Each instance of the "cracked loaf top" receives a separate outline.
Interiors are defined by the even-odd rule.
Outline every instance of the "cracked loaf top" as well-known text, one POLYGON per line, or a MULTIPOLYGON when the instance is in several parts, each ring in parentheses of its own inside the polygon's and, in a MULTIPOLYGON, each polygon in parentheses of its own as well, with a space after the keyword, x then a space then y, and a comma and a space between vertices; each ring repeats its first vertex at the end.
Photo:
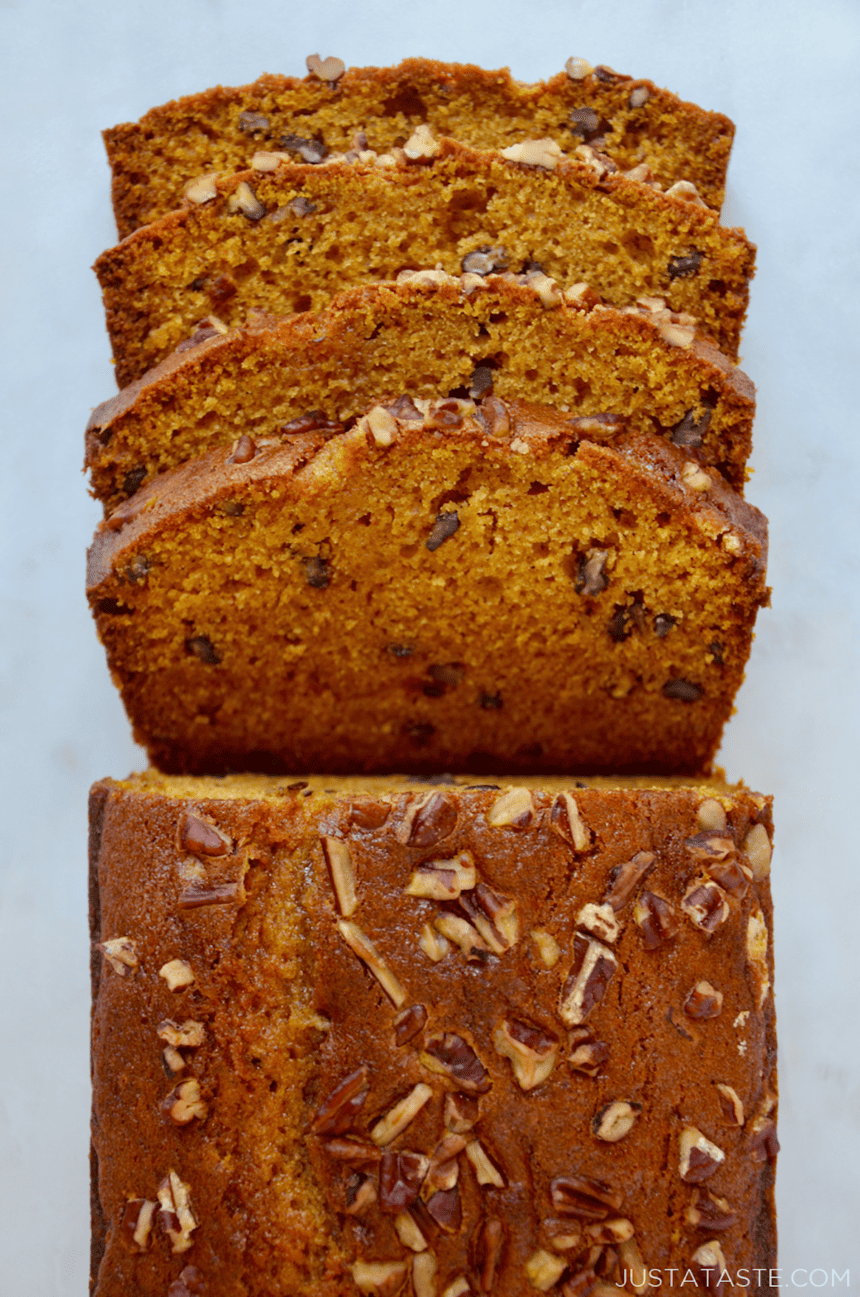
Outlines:
POLYGON ((716 1269, 737 1274, 772 1264, 775 1093, 769 885, 770 799, 716 782, 523 780, 518 786, 468 780, 172 779, 153 774, 95 785, 92 796, 94 987, 95 1294, 305 1295, 486 1293, 514 1297, 527 1293, 644 1292, 643 1268, 680 1270, 713 1287, 716 1269))

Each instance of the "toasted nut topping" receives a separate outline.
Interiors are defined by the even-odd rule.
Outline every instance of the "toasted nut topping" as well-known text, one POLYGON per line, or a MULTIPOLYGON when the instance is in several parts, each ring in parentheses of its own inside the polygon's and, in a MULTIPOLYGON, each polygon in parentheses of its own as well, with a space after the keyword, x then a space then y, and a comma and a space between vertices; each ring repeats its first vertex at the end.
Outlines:
POLYGON ((518 1019, 504 1020, 494 1028, 493 1039, 494 1047, 500 1055, 509 1059, 520 1088, 527 1091, 537 1087, 549 1077, 555 1064, 559 1046, 558 1040, 534 1024, 518 1019))
POLYGON ((558 1281, 567 1266, 567 1260, 542 1249, 538 1249, 529 1259, 524 1266, 526 1277, 533 1288, 541 1292, 548 1292, 558 1281))
POLYGON ((649 950, 657 949, 661 944, 672 939, 677 932, 678 922, 672 906, 663 898, 649 891, 643 891, 634 903, 633 913, 635 922, 642 932, 645 948, 649 950))
POLYGON ((655 857, 652 852, 640 851, 630 860, 615 866, 609 873, 607 889, 604 896, 604 901, 608 902, 616 912, 624 908, 654 864, 655 857))
POLYGON ((669 322, 659 324, 659 331, 664 340, 671 345, 681 348, 690 348, 695 337, 695 331, 693 327, 676 324, 669 322))
POLYGON ((429 1215, 436 1225, 446 1233, 452 1234, 458 1232, 462 1224, 462 1206, 458 1187, 456 1185, 449 1190, 439 1190, 427 1198, 425 1206, 429 1215))
POLYGON ((450 949, 449 941, 442 935, 437 933, 430 924, 424 924, 418 942, 419 948, 434 962, 439 962, 446 956, 450 949))
POLYGON ((502 1221, 497 1217, 489 1216, 479 1225, 474 1237, 475 1264, 478 1272, 479 1291, 486 1293, 493 1291, 501 1258, 504 1239, 504 1229, 502 1221))
POLYGON ((678 180, 670 188, 665 191, 667 197, 680 198, 697 204, 703 206, 707 206, 702 200, 694 183, 686 180, 678 180))
POLYGON ((597 1112, 592 1123, 592 1128, 596 1137, 605 1142, 617 1142, 630 1132, 642 1110, 641 1104, 624 1101, 615 1101, 606 1105, 597 1112))
POLYGON ((193 1020, 187 1020, 180 1025, 173 1020, 165 1019, 157 1025, 157 1034, 159 1039, 174 1047, 197 1048, 203 1044, 205 1039, 205 1028, 203 1023, 193 1020))
POLYGON ((182 990, 194 982, 195 976, 191 968, 186 962, 179 959, 175 959, 163 965, 158 974, 166 981, 170 990, 174 992, 182 990))
POLYGON ((178 1073, 184 1070, 186 1066, 186 1060, 176 1047, 168 1045, 162 1052, 162 1058, 166 1071, 170 1073, 178 1073))
POLYGON ((716 1087, 720 1097, 720 1106, 726 1118, 732 1124, 742 1128, 744 1122, 744 1109, 742 1101, 733 1087, 723 1083, 717 1083, 716 1087))
POLYGON ((476 884, 476 872, 474 859, 470 852, 464 851, 452 859, 425 862, 414 872, 403 893, 407 895, 437 900, 456 900, 463 890, 473 889, 476 884))
POLYGON ((256 221, 262 218, 266 213, 266 207, 260 202, 250 184, 246 181, 241 181, 234 192, 228 199, 228 210, 231 214, 240 213, 250 220, 256 221))
POLYGON ((728 1273, 726 1259, 718 1240, 711 1240, 701 1245, 694 1253, 691 1261, 698 1284, 706 1290, 715 1292, 718 1297, 726 1284, 722 1277, 728 1273))
POLYGON ((554 279, 540 271, 528 272, 525 277, 526 283, 537 295, 543 307, 547 309, 552 309, 561 305, 566 298, 554 279))
POLYGON ((185 184, 183 192, 184 197, 198 206, 217 198, 218 192, 215 182, 219 174, 218 172, 210 172, 185 184))
POLYGON ((542 1230, 549 1238, 552 1248, 557 1251, 568 1251, 581 1248, 583 1237, 582 1228, 575 1222, 571 1220, 553 1219, 545 1219, 542 1223, 542 1230))
POLYGON ((445 1128, 457 1134, 467 1132, 473 1128, 478 1118, 479 1112, 478 1099, 474 1096, 462 1093, 449 1093, 445 1095, 444 1118, 445 1128))
POLYGON ((634 1237, 620 1241, 618 1248, 620 1262, 627 1275, 630 1286, 637 1297, 641 1297, 649 1291, 648 1277, 648 1271, 637 1243, 634 1237))
POLYGON ((416 1037, 423 1028, 427 1020, 427 1010, 423 1004, 413 1004, 400 1011, 393 1022, 394 1029, 395 1045, 403 1046, 416 1037))
POLYGON ((620 1209, 623 1199, 622 1195, 600 1180, 580 1175, 554 1178, 550 1186, 551 1198, 555 1211, 561 1216, 571 1216, 588 1220, 605 1220, 609 1215, 611 1210, 616 1212, 620 1209))
POLYGON ((695 1020, 705 1020, 717 1017, 722 1012, 723 998, 723 993, 717 990, 707 980, 699 980, 691 990, 684 1003, 684 1011, 691 1018, 695 1020))
POLYGON ((628 101, 628 106, 632 109, 637 109, 643 106, 650 99, 651 95, 650 89, 646 86, 635 86, 631 91, 628 101))
POLYGON ((310 74, 323 81, 331 83, 336 81, 342 77, 346 69, 343 61, 337 57, 329 56, 323 61, 317 53, 306 57, 306 66, 310 74))
POLYGON ((411 1213, 407 1212, 401 1212, 396 1215, 393 1222, 395 1230, 402 1244, 414 1252, 418 1253, 427 1249, 428 1242, 411 1213))
POLYGON ((430 160, 438 156, 442 146, 434 138, 431 128, 426 124, 420 124, 415 129, 403 148, 406 157, 411 161, 417 161, 430 160))
POLYGON ((635 1231, 631 1222, 623 1218, 615 1218, 585 1226, 585 1234, 596 1243, 607 1245, 616 1245, 632 1239, 635 1231))
POLYGON ((501 156, 509 161, 551 170, 555 169, 559 160, 563 155, 561 148, 554 139, 547 137, 517 143, 501 150, 501 156))
POLYGON ((430 1086, 423 1083, 417 1083, 409 1094, 392 1108, 388 1114, 375 1124, 371 1132, 371 1139, 379 1146, 389 1145, 406 1128, 431 1097, 433 1092, 430 1086))
POLYGON ((184 815, 179 825, 178 836, 180 849, 199 857, 221 856, 232 852, 233 846, 231 839, 214 825, 189 812, 184 815))
POLYGON ((320 839, 324 855, 329 869, 339 908, 344 918, 348 918, 359 908, 355 887, 355 872, 348 843, 340 839, 324 835, 320 839))
POLYGON ((430 1157, 430 1163, 425 1181, 425 1188, 433 1190, 451 1190, 458 1181, 459 1173, 458 1156, 466 1146, 467 1141, 461 1133, 447 1133, 437 1144, 430 1157))
POLYGON ((488 812, 486 817, 489 827, 509 827, 519 830, 526 829, 534 820, 534 807, 531 791, 524 787, 512 787, 505 791, 495 802, 488 812))
POLYGON ((196 1079, 192 1078, 180 1083, 165 1099, 164 1105, 172 1121, 178 1125, 186 1125, 195 1119, 204 1120, 208 1114, 208 1106, 200 1095, 199 1083, 196 1079))
POLYGON ((212 905, 228 904, 240 900, 240 884, 235 881, 217 883, 194 877, 177 897, 177 906, 180 910, 200 908, 212 905))
POLYGON ((350 1137, 336 1137, 325 1141, 324 1147, 328 1155, 338 1160, 343 1161, 350 1165, 363 1166, 381 1162, 382 1152, 377 1146, 365 1140, 350 1137))
POLYGON ((376 445, 383 447, 391 445, 398 428, 396 417, 383 407, 378 405, 372 408, 358 423, 363 431, 369 432, 376 445))
POLYGON ((589 941, 577 934, 574 940, 574 964, 561 992, 559 1004, 559 1013, 566 1026, 581 1025, 604 996, 610 980, 617 966, 617 960, 613 952, 601 943, 594 940, 589 941))
POLYGON ((570 1035, 571 1051, 568 1060, 571 1067, 575 1070, 590 1076, 596 1076, 607 1061, 609 1056, 609 1048, 606 1042, 594 1040, 587 1028, 583 1027, 573 1028, 570 1035))
POLYGON ((720 802, 712 797, 701 802, 697 809, 697 817, 700 828, 704 831, 720 831, 726 828, 727 820, 725 809, 720 802))
POLYGON ((243 434, 233 444, 229 461, 230 463, 239 464, 244 464, 249 462, 255 457, 257 450, 256 444, 250 436, 243 434))
POLYGON ((463 1276, 457 1276, 443 1291, 440 1297, 464 1297, 464 1294, 469 1294, 471 1290, 468 1280, 463 1276))
POLYGON ((374 1182, 370 1177, 361 1173, 356 1173, 348 1183, 346 1193, 347 1198, 346 1213, 355 1216, 361 1215, 377 1201, 377 1194, 374 1182))
POLYGON ((679 1174, 686 1183, 699 1183, 710 1177, 719 1167, 725 1159, 725 1153, 694 1127, 685 1127, 680 1134, 679 1174))
POLYGON ((726 896, 722 889, 713 882, 697 880, 682 898, 681 906, 694 926, 709 936, 724 922, 729 918, 730 910, 726 896))
POLYGON ((506 1182, 500 1170, 493 1162, 479 1141, 475 1139, 468 1143, 465 1150, 466 1155, 473 1167, 478 1181, 480 1185, 489 1184, 501 1188, 505 1188, 506 1182))
POLYGON ((352 1073, 332 1091, 315 1112, 310 1128, 316 1135, 338 1135, 344 1133, 353 1123, 353 1118, 364 1102, 369 1091, 368 1077, 370 1071, 365 1063, 352 1073))
POLYGON ((425 1044, 425 1048, 419 1054, 419 1061, 429 1070, 453 1082, 457 1088, 476 1094, 484 1093, 490 1089, 491 1083, 489 1075, 472 1047, 459 1035, 451 1033, 431 1037, 425 1044))
POLYGON ((377 1262, 369 1262, 358 1260, 350 1267, 354 1283, 365 1297, 392 1297, 399 1292, 405 1282, 408 1270, 407 1261, 377 1262))
POLYGON ((693 461, 687 461, 683 466, 681 472, 681 481, 686 488, 696 492, 705 492, 712 486, 712 480, 699 464, 693 461))
POLYGON ((585 929, 601 940, 611 943, 615 942, 621 930, 620 924, 616 918, 614 909, 610 903, 606 902, 600 905, 589 903, 582 907, 577 917, 577 926, 585 929))
POLYGON ((752 866, 753 876, 759 882, 768 876, 770 869, 772 850, 766 827, 762 824, 756 824, 749 831, 744 841, 743 848, 752 866))
POLYGON ((755 1118, 750 1125, 750 1151, 754 1162, 761 1162, 774 1159, 779 1151, 780 1147, 774 1121, 766 1115, 762 1115, 755 1118))
POLYGON ((136 970, 139 965, 139 958, 136 952, 136 943, 130 938, 124 936, 106 940, 100 943, 95 943, 95 949, 99 950, 105 957, 113 970, 121 977, 127 976, 130 970, 136 970))
POLYGON ((691 1226, 710 1232, 721 1232, 728 1229, 736 1223, 737 1218, 726 1199, 712 1195, 707 1189, 697 1188, 694 1192, 693 1200, 686 1212, 686 1220, 691 1226))
POLYGON ((569 78, 576 81, 583 80, 592 75, 595 69, 586 59, 577 57, 571 57, 565 62, 564 69, 569 78))
POLYGON ((490 952, 488 947, 472 924, 452 913, 445 912, 435 917, 434 926, 438 932, 458 945, 467 958, 473 960, 480 960, 490 952))
POLYGON ((757 910, 749 915, 746 940, 748 965, 754 985, 757 1009, 762 1007, 770 988, 770 977, 767 958, 768 946, 768 933, 766 924, 761 910, 757 910))
POLYGON ((530 935, 536 946, 540 957, 544 965, 548 968, 554 967, 561 955, 561 949, 555 938, 544 929, 531 929, 530 935))
POLYGON ((580 144, 574 150, 574 154, 593 170, 598 180, 602 179, 605 175, 618 171, 617 166, 607 155, 596 150, 590 144, 580 144))
POLYGON ((379 1203, 381 1212, 395 1214, 408 1207, 417 1200, 430 1160, 423 1154, 408 1150, 396 1150, 386 1149, 380 1160, 379 1203))
POLYGON ((469 916, 490 950, 499 955, 511 948, 519 939, 519 923, 516 902, 499 896, 484 883, 479 883, 470 896, 460 896, 461 906, 469 916))
POLYGON ((396 1008, 401 1008, 406 1000, 406 994, 395 975, 380 956, 371 940, 354 922, 339 919, 337 926, 345 941, 375 977, 396 1008))
POLYGON ((171 1242, 171 1249, 174 1254, 188 1251, 194 1243, 190 1235, 197 1227, 197 1223, 189 1203, 189 1185, 183 1182, 174 1171, 170 1170, 167 1176, 158 1187, 157 1193, 160 1206, 159 1216, 163 1227, 171 1242))
POLYGON ((425 1251, 414 1257, 412 1263, 412 1280, 414 1291, 414 1297, 436 1297, 435 1277, 438 1266, 435 1256, 430 1251, 425 1251))
POLYGON ((565 792, 556 797, 551 810, 550 825, 554 832, 578 852, 585 851, 591 846, 592 834, 583 824, 576 801, 571 793, 565 792))
POLYGON ((157 1205, 154 1201, 136 1198, 128 1200, 124 1209, 120 1227, 121 1234, 125 1242, 133 1251, 142 1252, 147 1249, 151 1240, 152 1222, 157 1205))

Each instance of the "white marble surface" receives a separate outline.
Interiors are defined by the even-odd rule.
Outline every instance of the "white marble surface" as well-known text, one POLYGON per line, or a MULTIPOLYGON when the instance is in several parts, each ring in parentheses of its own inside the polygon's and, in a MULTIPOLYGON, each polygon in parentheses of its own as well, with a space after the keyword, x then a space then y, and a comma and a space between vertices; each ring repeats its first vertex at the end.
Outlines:
POLYGON ((860 1283, 860 1052, 856 998, 860 975, 858 836, 849 802, 857 795, 858 675, 858 452, 854 369, 858 365, 857 268, 860 7, 855 0, 591 0, 588 4, 483 0, 406 7, 388 0, 291 6, 271 0, 113 0, 0 0, 2 343, 2 637, 3 849, 0 867, 0 1293, 23 1297, 83 1294, 87 1275, 87 937, 85 923, 85 804, 90 781, 141 765, 86 613, 82 589, 84 550, 98 515, 80 474, 82 432, 90 407, 112 392, 112 376, 92 261, 114 238, 100 128, 137 117, 154 104, 216 83, 247 83, 264 70, 302 74, 305 53, 337 54, 352 64, 387 64, 413 53, 512 68, 525 81, 552 74, 573 52, 658 81, 688 98, 730 114, 739 126, 725 216, 759 243, 759 258, 743 358, 760 391, 750 498, 771 517, 773 608, 762 614, 750 669, 722 753, 729 775, 775 795, 779 845, 774 864, 783 1103, 779 1184, 783 1282, 841 1292, 860 1283))

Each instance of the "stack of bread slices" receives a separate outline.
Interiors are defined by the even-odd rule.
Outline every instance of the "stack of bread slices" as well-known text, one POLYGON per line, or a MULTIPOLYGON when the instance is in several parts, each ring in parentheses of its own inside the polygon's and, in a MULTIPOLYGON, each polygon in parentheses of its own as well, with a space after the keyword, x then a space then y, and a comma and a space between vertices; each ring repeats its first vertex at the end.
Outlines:
POLYGON ((414 59, 390 69, 355 69, 312 55, 306 79, 276 76, 179 100, 106 133, 120 243, 97 261, 120 390, 92 413, 85 458, 105 515, 88 557, 88 594, 109 666, 151 770, 96 785, 91 796, 91 884, 94 954, 93 1293, 151 1296, 350 1297, 644 1293, 680 1274, 698 1286, 751 1285, 774 1264, 775 1052, 770 928, 771 799, 725 782, 712 763, 749 655, 757 609, 766 603, 766 520, 744 497, 755 390, 736 364, 755 252, 745 236, 719 224, 733 125, 652 85, 573 57, 551 81, 525 86, 504 73, 414 59))

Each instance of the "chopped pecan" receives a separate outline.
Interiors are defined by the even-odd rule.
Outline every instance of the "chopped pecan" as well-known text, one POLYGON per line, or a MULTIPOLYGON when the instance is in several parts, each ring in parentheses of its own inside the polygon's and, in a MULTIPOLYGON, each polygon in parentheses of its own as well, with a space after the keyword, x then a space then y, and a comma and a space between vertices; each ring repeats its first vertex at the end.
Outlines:
POLYGON ((464 1133, 472 1129, 477 1121, 479 1113, 479 1104, 476 1096, 455 1092, 446 1094, 444 1109, 444 1122, 446 1129, 459 1134, 464 1133))
POLYGON ((634 920, 642 932, 644 944, 647 950, 657 949, 660 945, 672 939, 676 935, 678 923, 674 910, 670 903, 655 893, 644 890, 634 902, 634 920))
POLYGON ((577 593, 595 597, 607 588, 609 581, 606 571, 606 567, 609 555, 608 550, 593 547, 589 550, 578 555, 574 588, 577 593))
POLYGON ((531 1255, 524 1267, 525 1274, 531 1286, 538 1291, 547 1292, 558 1282, 567 1267, 566 1259, 543 1249, 539 1249, 531 1255))
POLYGON ((531 824, 534 818, 534 806, 531 791, 525 787, 511 787, 501 794, 487 813, 486 820, 489 827, 508 827, 518 830, 523 830, 531 824))
POLYGON ((479 1140, 474 1139, 466 1145, 465 1153, 475 1172, 477 1180, 480 1185, 489 1184, 499 1188, 504 1188, 506 1183, 504 1176, 493 1160, 488 1154, 479 1140))
POLYGON ((419 1054, 419 1060, 428 1070, 445 1078, 454 1084, 456 1088, 475 1094, 485 1093, 490 1089, 491 1081, 487 1072, 474 1050, 462 1037, 453 1032, 432 1037, 425 1042, 424 1048, 419 1054))
POLYGON ((612 950, 597 940, 589 940, 577 933, 574 939, 574 959, 571 971, 562 988, 559 1004, 559 1013, 566 1026, 575 1026, 584 1023, 592 1011, 603 998, 618 961, 612 950))
POLYGON ((458 817, 457 807, 453 801, 440 792, 433 792, 424 800, 410 806, 407 816, 409 829, 406 845, 422 848, 431 847, 454 831, 458 817))
POLYGON ((484 883, 478 883, 470 897, 460 896, 460 903, 490 950, 499 955, 507 951, 517 942, 519 935, 519 925, 516 901, 499 896, 484 883))
POLYGON ((458 945, 468 960, 479 962, 490 955, 489 948, 474 926, 459 916, 445 911, 434 919, 434 926, 438 932, 458 945))
POLYGON ((592 1077, 597 1075, 609 1058, 609 1048, 607 1042, 594 1040, 588 1028, 579 1027, 573 1029, 570 1034, 571 1050, 568 1060, 572 1068, 592 1077))
POLYGON ((379 1204, 381 1212, 395 1214, 408 1207, 417 1200, 429 1162, 426 1155, 413 1151, 385 1149, 380 1162, 379 1197, 379 1204))
POLYGON ((734 1088, 724 1083, 715 1083, 719 1096, 720 1106, 725 1117, 732 1124, 742 1128, 744 1122, 744 1108, 741 1100, 734 1088))
POLYGON ((554 967, 561 955, 561 948, 553 935, 545 930, 536 928, 531 930, 530 935, 536 946, 542 963, 548 968, 554 967))
POLYGON ((709 936, 723 923, 727 920, 730 914, 730 909, 725 893, 717 884, 708 879, 695 880, 682 899, 681 906, 694 926, 709 936))
POLYGON ((749 1146, 753 1162, 762 1162, 775 1159, 780 1147, 776 1132, 775 1122, 766 1116, 755 1118, 750 1124, 749 1130, 751 1138, 749 1146))
POLYGON ((430 1162, 424 1186, 434 1191, 452 1189, 457 1182, 459 1173, 458 1156, 465 1149, 467 1141, 462 1134, 450 1132, 443 1136, 430 1155, 430 1162))
POLYGON ((625 1101, 613 1101, 603 1106, 597 1113, 592 1122, 592 1128, 596 1137, 605 1142, 617 1142, 631 1131, 642 1110, 642 1104, 625 1101))
POLYGON ((609 901, 599 905, 590 902, 581 908, 576 921, 579 928, 584 929, 597 938, 605 942, 614 943, 617 939, 621 929, 613 908, 609 901))
POLYGON ((762 911, 757 908, 749 915, 746 936, 747 962, 755 994, 756 1007, 761 1008, 768 994, 770 987, 770 976, 768 964, 768 930, 762 911))
POLYGON ((737 1216, 725 1198, 715 1196, 705 1189, 698 1187, 694 1191, 693 1199, 686 1212, 686 1220, 693 1227, 709 1232, 721 1232, 728 1229, 736 1223, 737 1216))
POLYGON ((402 1288, 407 1278, 408 1266, 407 1261, 367 1261, 359 1259, 353 1263, 350 1268, 354 1284, 365 1297, 394 1297, 402 1288))
POLYGON ((214 825, 187 811, 180 822, 178 832, 180 850, 199 856, 219 856, 231 853, 233 849, 232 841, 214 825))
POLYGON ((181 910, 185 910, 232 903, 241 899, 241 890, 239 882, 235 881, 214 882, 199 878, 195 878, 190 881, 177 898, 177 907, 181 910))
POLYGON ((355 872, 349 845, 341 839, 323 834, 320 839, 324 856, 328 866, 340 912, 344 918, 349 918, 358 909, 358 903, 355 885, 355 872))
POLYGON ((364 932, 354 922, 347 920, 339 920, 337 926, 345 941, 372 973, 397 1008, 402 1008, 406 998, 406 994, 396 977, 379 954, 374 945, 364 932))
POLYGON ((679 1174, 686 1183, 700 1183, 716 1172, 725 1159, 725 1153, 717 1146, 705 1137, 697 1128, 687 1126, 682 1130, 679 1143, 679 1174))
POLYGON ((377 1193, 375 1183, 371 1177, 358 1171, 350 1180, 346 1187, 346 1213, 355 1216, 361 1215, 377 1201, 377 1193))
POLYGON ((427 1020, 427 1010, 423 1004, 413 1004, 400 1011, 394 1020, 394 1034, 396 1046, 402 1046, 414 1039, 423 1028, 427 1020))
POLYGON ((615 1218, 591 1224, 585 1227, 585 1233, 594 1243, 604 1245, 615 1245, 630 1240, 634 1234, 633 1224, 625 1218, 615 1218))
POLYGON ((103 954, 112 968, 119 976, 124 977, 138 968, 140 960, 137 954, 135 941, 128 937, 124 936, 106 940, 100 943, 95 943, 94 948, 103 954))
POLYGON ((535 1088, 548 1078, 554 1067, 559 1047, 558 1040, 539 1026, 521 1019, 503 1019, 494 1029, 493 1040, 496 1051, 511 1062, 515 1077, 520 1088, 527 1091, 535 1088))
POLYGON ((655 860, 654 853, 646 851, 639 851, 628 861, 620 863, 611 869, 604 898, 616 912, 620 911, 630 900, 645 877, 653 867, 655 860))
POLYGON ((159 976, 164 979, 172 992, 179 991, 194 983, 195 978, 193 971, 188 963, 179 959, 166 962, 159 970, 159 976))
POLYGON ((453 901, 459 898, 462 891, 474 889, 476 882, 476 872, 474 858, 470 852, 464 851, 449 860, 436 860, 423 863, 416 869, 404 890, 404 894, 428 899, 453 901))
POLYGON ((198 1223, 191 1209, 189 1199, 190 1187, 172 1169, 158 1187, 157 1193, 160 1206, 159 1216, 162 1225, 171 1243, 171 1249, 174 1254, 188 1251, 193 1245, 191 1234, 197 1227, 198 1223))
POLYGON ((754 825, 747 834, 743 846, 752 868, 754 878, 759 881, 768 876, 770 869, 772 849, 766 826, 761 823, 754 825))
POLYGON ((699 1247, 694 1253, 691 1259, 692 1269, 698 1285, 719 1297, 728 1289, 732 1281, 728 1273, 726 1259, 718 1240, 710 1240, 699 1247))
POLYGON ((429 1214, 437 1226, 446 1233, 455 1233, 460 1229, 462 1222, 462 1208, 459 1190, 456 1184, 451 1188, 439 1190, 427 1198, 426 1207, 429 1214))
POLYGON ((684 1011, 691 1018, 695 1020, 705 1020, 717 1017, 722 1012, 723 998, 723 993, 717 990, 706 980, 699 980, 689 993, 684 1003, 684 1011))
POLYGON ((624 1197, 604 1181, 582 1175, 570 1175, 555 1178, 551 1183, 550 1190, 553 1207, 560 1216, 567 1217, 571 1216, 587 1220, 605 1220, 611 1213, 619 1211, 624 1197))
POLYGON ((585 851, 591 846, 592 834, 583 824, 576 801, 570 792, 558 794, 553 804, 550 816, 550 825, 554 832, 577 852, 585 851))
POLYGON ((383 1146, 392 1143, 408 1126, 433 1094, 431 1087, 423 1083, 417 1083, 406 1097, 400 1101, 382 1118, 374 1126, 371 1131, 371 1138, 376 1145, 383 1146))
POLYGON ((133 1251, 142 1252, 149 1248, 154 1215, 158 1204, 154 1201, 138 1198, 127 1200, 121 1220, 120 1231, 124 1241, 133 1251))
POLYGON ((163 1105, 171 1120, 177 1125, 186 1125, 195 1119, 204 1120, 208 1114, 208 1106, 201 1096, 199 1083, 194 1077, 180 1083, 163 1101, 163 1105))
POLYGON ((419 1253, 427 1249, 428 1240, 419 1225, 414 1215, 409 1210, 396 1214, 393 1222, 396 1233, 402 1244, 414 1252, 419 1253))
POLYGON ((311 1122, 311 1130, 318 1135, 343 1134, 353 1123, 354 1116, 363 1104, 369 1091, 369 1067, 364 1063, 336 1087, 317 1109, 311 1122))

